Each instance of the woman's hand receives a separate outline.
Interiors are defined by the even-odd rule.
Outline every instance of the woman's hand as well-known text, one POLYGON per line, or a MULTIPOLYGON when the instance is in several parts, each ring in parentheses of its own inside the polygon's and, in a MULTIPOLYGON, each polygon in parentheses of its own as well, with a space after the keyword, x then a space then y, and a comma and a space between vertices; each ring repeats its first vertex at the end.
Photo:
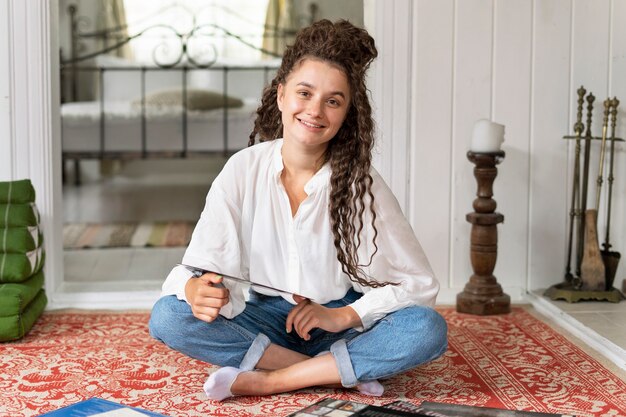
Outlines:
POLYGON ((289 312, 286 322, 286 330, 289 334, 294 328, 298 335, 305 340, 310 340, 309 332, 315 328, 319 328, 331 332, 336 333, 351 327, 356 327, 362 325, 360 318, 352 308, 348 306, 337 308, 328 308, 313 302, 306 298, 294 294, 294 299, 298 304, 289 312))
POLYGON ((213 273, 207 273, 197 278, 193 278, 189 279, 185 287, 185 295, 195 317, 206 322, 212 322, 218 315, 221 308, 229 302, 229 293, 228 289, 214 286, 222 282, 222 277, 213 273))

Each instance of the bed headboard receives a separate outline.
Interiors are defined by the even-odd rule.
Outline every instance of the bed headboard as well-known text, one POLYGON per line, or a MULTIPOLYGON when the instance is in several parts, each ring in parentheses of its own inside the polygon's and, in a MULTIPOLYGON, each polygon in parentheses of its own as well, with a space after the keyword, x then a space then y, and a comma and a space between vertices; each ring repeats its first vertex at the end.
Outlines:
MULTIPOLYGON (((128 25, 124 24, 99 30, 85 30, 89 22, 88 18, 79 14, 77 5, 71 4, 66 10, 68 21, 70 41, 65 51, 60 51, 61 73, 61 102, 70 102, 79 100, 85 83, 79 80, 88 76, 96 86, 102 81, 102 70, 109 72, 141 69, 145 71, 175 69, 188 72, 192 84, 203 78, 210 85, 222 84, 222 80, 210 76, 218 72, 207 71, 200 75, 199 69, 222 68, 262 67, 277 68, 281 55, 273 51, 254 45, 246 37, 228 30, 216 23, 198 23, 193 12, 181 6, 171 5, 158 11, 165 16, 170 8, 180 8, 183 13, 188 13, 193 25, 182 33, 166 22, 146 26, 138 33, 127 34, 128 25), (157 29, 162 40, 151 52, 152 62, 137 63, 114 56, 123 48, 127 48, 135 40, 153 35, 157 29), (264 59, 255 62, 227 59, 219 56, 212 40, 219 37, 231 39, 238 43, 263 54, 264 59), (168 50, 167 59, 161 52, 168 50)), ((297 30, 265 25, 262 32, 263 37, 277 43, 289 43, 297 30)), ((238 15, 235 11, 225 7, 220 7, 220 12, 238 15)), ((312 20, 316 9, 314 3, 310 10, 312 20)), ((159 16, 151 15, 151 19, 159 19, 159 16)), ((233 87, 240 83, 231 83, 233 87)))
MULTIPOLYGON (((65 57, 61 53, 61 125, 63 172, 64 182, 68 176, 65 170, 66 162, 74 162, 74 182, 80 184, 80 161, 85 159, 112 160, 129 160, 155 158, 187 158, 218 154, 226 156, 246 147, 254 124, 255 114, 263 89, 273 77, 280 64, 280 55, 250 43, 242 36, 232 33, 216 24, 197 24, 194 15, 192 28, 182 33, 165 24, 149 26, 134 34, 127 34, 125 25, 94 31, 85 31, 86 18, 79 16, 77 6, 68 7, 71 42, 65 57), (159 59, 158 45, 152 55, 152 63, 138 63, 113 54, 134 40, 148 35, 155 27, 169 33, 167 44, 175 51, 168 60, 159 59), (253 62, 219 57, 208 33, 233 39, 272 58, 253 62), (193 43, 202 39, 204 48, 193 47, 193 43), (198 108, 194 97, 205 103, 198 108), (236 107, 229 104, 233 100, 241 102, 236 107), (87 87, 93 89, 93 94, 85 94, 87 87), (162 106, 164 92, 168 103, 162 106)), ((295 31, 272 27, 263 27, 264 36, 283 41, 291 39, 295 31)))

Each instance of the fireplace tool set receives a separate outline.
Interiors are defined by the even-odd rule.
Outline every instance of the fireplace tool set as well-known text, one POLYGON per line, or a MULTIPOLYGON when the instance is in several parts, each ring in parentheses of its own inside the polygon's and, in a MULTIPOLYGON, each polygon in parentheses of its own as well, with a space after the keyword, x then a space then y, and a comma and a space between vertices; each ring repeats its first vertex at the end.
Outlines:
POLYGON ((615 132, 618 108, 620 103, 616 97, 604 100, 602 137, 592 137, 591 128, 595 97, 591 92, 585 97, 587 91, 581 86, 577 91, 577 114, 573 136, 564 136, 564 139, 575 140, 574 163, 569 218, 567 257, 565 268, 565 281, 548 289, 545 294, 553 299, 564 299, 570 303, 586 299, 603 300, 617 302, 625 298, 622 293, 613 287, 615 277, 621 254, 611 250, 610 237, 612 196, 613 192, 615 143, 625 141, 615 137, 615 132), (608 166, 605 239, 601 250, 598 240, 597 220, 600 207, 608 143, 608 166), (594 206, 588 207, 589 176, 592 142, 599 142, 599 161, 594 206), (583 121, 583 113, 585 101, 587 105, 586 112, 586 127, 583 121))

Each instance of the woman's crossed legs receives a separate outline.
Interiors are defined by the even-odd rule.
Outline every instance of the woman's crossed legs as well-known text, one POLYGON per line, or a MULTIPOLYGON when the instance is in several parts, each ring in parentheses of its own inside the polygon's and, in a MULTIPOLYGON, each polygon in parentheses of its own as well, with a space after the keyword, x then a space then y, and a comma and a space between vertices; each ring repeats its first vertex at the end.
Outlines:
MULTIPOLYGON (((335 334, 314 328, 308 341, 301 339, 294 331, 286 334, 285 319, 293 305, 281 298, 252 293, 244 312, 230 320, 220 316, 210 324, 194 317, 189 305, 173 296, 163 297, 155 304, 150 322, 151 334, 172 348, 199 360, 225 367, 214 373, 205 385, 211 398, 222 399, 232 395, 265 395, 321 385, 355 387, 364 393, 372 395, 382 395, 382 387, 378 388, 376 380, 397 374, 432 360, 444 353, 447 347, 447 327, 444 319, 429 307, 410 307, 391 313, 363 333, 350 329, 335 334)), ((360 293, 350 290, 344 298, 324 305, 331 308, 348 305, 360 297, 360 293)))

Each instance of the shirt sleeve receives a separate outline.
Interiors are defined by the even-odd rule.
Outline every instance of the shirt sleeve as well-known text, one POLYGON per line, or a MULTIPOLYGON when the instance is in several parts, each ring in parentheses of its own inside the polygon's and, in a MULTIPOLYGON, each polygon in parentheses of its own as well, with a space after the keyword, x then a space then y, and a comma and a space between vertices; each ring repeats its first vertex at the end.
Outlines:
POLYGON ((168 275, 162 287, 161 296, 171 295, 175 295, 180 300, 187 301, 185 293, 185 287, 188 280, 192 278, 192 273, 185 268, 181 266, 175 266, 168 275))
MULTIPOLYGON (((389 282, 397 284, 376 288, 354 284, 355 288, 365 294, 351 305, 361 319, 363 327, 356 330, 366 330, 388 314, 406 307, 415 305, 434 306, 439 289, 439 284, 433 273, 425 254, 410 225, 403 214, 395 196, 377 173, 373 172, 374 183, 372 189, 374 196, 376 215, 375 225, 378 232, 376 242, 378 249, 372 258, 370 266, 363 269, 371 279, 381 282, 389 282)), ((367 265, 375 248, 371 241, 374 233, 371 224, 365 224, 364 228, 367 232, 362 241, 364 248, 359 251, 360 262, 367 265)))
MULTIPOLYGON (((236 192, 236 184, 229 180, 229 170, 225 169, 213 183, 207 196, 205 206, 198 222, 194 229, 190 243, 183 256, 182 263, 206 270, 236 276, 241 276, 241 255, 239 234, 240 228, 240 208, 225 191, 224 181, 236 192)), ((188 301, 185 295, 185 285, 189 279, 195 279, 185 267, 175 266, 167 277, 162 287, 161 296, 174 295, 180 300, 188 301)), ((245 307, 244 287, 240 284, 232 284, 225 281, 224 285, 230 290, 230 302, 220 309, 220 315, 230 319, 242 312, 245 307)))

